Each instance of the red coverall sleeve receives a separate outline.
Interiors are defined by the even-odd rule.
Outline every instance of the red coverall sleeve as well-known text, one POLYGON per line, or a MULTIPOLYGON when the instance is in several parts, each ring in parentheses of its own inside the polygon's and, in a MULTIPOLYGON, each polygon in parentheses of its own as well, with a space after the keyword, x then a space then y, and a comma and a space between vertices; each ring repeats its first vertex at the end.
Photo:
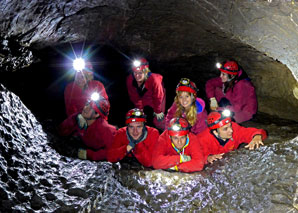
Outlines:
POLYGON ((232 106, 227 107, 236 114, 234 117, 237 123, 240 123, 251 119, 256 112, 257 110, 257 100, 254 87, 251 83, 246 80, 241 80, 234 86, 233 91, 233 95, 232 100, 230 100, 232 104, 232 106))
POLYGON ((143 106, 142 100, 139 96, 136 89, 133 85, 132 82, 133 78, 132 75, 129 75, 126 80, 126 84, 128 92, 129 97, 131 101, 135 106, 137 108, 141 109, 145 108, 143 106))
POLYGON ((250 127, 246 128, 247 127, 243 127, 234 122, 232 122, 233 132, 234 130, 233 136, 234 134, 238 143, 238 145, 241 143, 250 143, 254 136, 257 135, 262 135, 262 140, 264 140, 267 138, 267 134, 265 130, 261 129, 254 128, 250 127))
POLYGON ((192 143, 191 147, 188 148, 191 148, 191 155, 190 153, 191 160, 187 162, 182 163, 179 165, 178 166, 179 171, 186 172, 192 172, 201 171, 204 167, 205 163, 207 159, 203 153, 203 151, 200 145, 197 141, 193 140, 189 143, 192 143))
POLYGON ((153 128, 150 131, 150 132, 147 137, 148 139, 136 145, 135 149, 133 151, 134 156, 135 156, 142 165, 146 167, 151 167, 152 165, 152 156, 153 150, 157 141, 159 136, 159 131, 153 128))
POLYGON ((165 128, 167 128, 171 119, 174 117, 177 107, 176 108, 176 104, 175 101, 169 109, 166 116, 165 121, 165 128))
POLYGON ((153 97, 152 96, 153 100, 154 112, 157 113, 163 112, 162 111, 162 102, 166 100, 164 100, 165 96, 165 91, 162 80, 163 79, 161 75, 157 75, 155 76, 151 76, 155 78, 152 79, 151 85, 153 97))
POLYGON ((170 154, 169 149, 172 148, 168 138, 169 137, 167 133, 165 131, 159 138, 155 146, 155 147, 152 158, 153 167, 156 169, 168 169, 177 165, 179 165, 180 161, 180 156, 177 154, 170 154))
POLYGON ((87 157, 88 159, 97 161, 98 160, 106 160, 107 158, 108 151, 110 148, 114 139, 116 131, 116 128, 108 123, 106 120, 102 119, 102 123, 100 123, 100 125, 94 133, 93 138, 94 143, 100 143, 96 145, 101 147, 98 150, 94 151, 90 149, 87 149, 87 157))
POLYGON ((67 85, 64 92, 64 96, 66 112, 67 115, 71 115, 79 111, 80 109, 77 108, 77 105, 75 99, 71 98, 73 97, 73 83, 71 83, 67 85))
POLYGON ((207 98, 210 99, 211 97, 215 97, 215 91, 216 87, 220 87, 222 86, 222 82, 220 78, 221 77, 217 77, 215 78, 209 79, 206 83, 205 87, 207 98))
POLYGON ((78 129, 76 128, 78 128, 76 119, 77 113, 75 113, 73 114, 63 121, 58 127, 58 131, 59 135, 64 136, 68 136, 70 135, 78 129))
POLYGON ((127 133, 123 134, 123 129, 119 129, 117 133, 111 146, 108 151, 107 157, 108 161, 113 163, 122 160, 127 154, 127 150, 128 140, 125 138, 123 137, 126 137, 126 134, 127 133))

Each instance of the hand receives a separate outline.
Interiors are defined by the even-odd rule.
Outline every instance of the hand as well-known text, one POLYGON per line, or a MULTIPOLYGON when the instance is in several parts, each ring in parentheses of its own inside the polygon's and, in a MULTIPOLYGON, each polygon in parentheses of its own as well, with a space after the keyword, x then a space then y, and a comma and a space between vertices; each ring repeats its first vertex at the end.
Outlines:
POLYGON ((191 157, 187 155, 180 155, 180 162, 187 162, 191 160, 191 157))
POLYGON ((260 135, 255 135, 252 140, 249 144, 245 146, 245 148, 249 148, 249 150, 254 150, 255 146, 257 147, 255 148, 259 148, 260 145, 264 145, 262 141, 262 136, 260 135))
POLYGON ((172 166, 174 167, 170 167, 169 170, 178 171, 178 167, 172 166))
POLYGON ((221 154, 211 155, 207 157, 207 162, 211 164, 215 161, 219 159, 222 159, 222 157, 224 153, 221 154))
POLYGON ((154 111, 153 115, 154 113, 154 117, 155 115, 158 121, 162 121, 164 118, 164 113, 163 112, 159 113, 155 113, 154 111))
POLYGON ((216 110, 218 108, 218 104, 216 99, 217 98, 213 97, 211 98, 210 99, 210 109, 212 110, 216 110))
POLYGON ((130 145, 127 145, 126 150, 127 148, 127 153, 129 153, 134 147, 130 145))
POLYGON ((79 149, 78 152, 78 158, 85 160, 87 159, 87 151, 84 149, 79 149))
POLYGON ((78 114, 76 118, 78 125, 80 129, 87 129, 88 125, 86 119, 81 115, 83 114, 78 114))

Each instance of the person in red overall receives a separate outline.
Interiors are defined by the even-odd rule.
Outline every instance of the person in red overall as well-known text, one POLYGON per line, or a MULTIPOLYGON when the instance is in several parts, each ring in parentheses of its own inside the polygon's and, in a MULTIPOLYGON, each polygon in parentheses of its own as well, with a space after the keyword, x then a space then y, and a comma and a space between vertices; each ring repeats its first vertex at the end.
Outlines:
POLYGON ((183 117, 187 119, 191 126, 191 133, 197 134, 203 131, 207 126, 205 121, 207 117, 207 113, 205 109, 205 103, 203 99, 197 97, 197 88, 195 83, 186 78, 182 78, 177 86, 176 91, 176 96, 172 105, 169 109, 165 120, 165 124, 167 127, 170 121, 173 117, 183 117))
POLYGON ((149 69, 149 63, 144 57, 139 60, 134 61, 133 73, 127 77, 126 82, 128 92, 130 99, 136 108, 142 109, 146 113, 148 122, 151 123, 151 113, 153 114, 153 124, 157 129, 164 130, 164 116, 166 100, 166 92, 163 83, 163 79, 162 75, 156 73, 152 73, 149 69), (151 111, 153 110, 153 113, 151 111))
POLYGON ((209 114, 207 118, 207 122, 208 128, 204 130, 204 131, 197 135, 200 143, 203 148, 205 156, 208 156, 207 160, 209 164, 218 159, 221 159, 223 154, 234 150, 238 148, 240 144, 244 143, 248 144, 244 147, 252 150, 255 148, 259 148, 260 145, 264 145, 263 142, 267 137, 265 130, 261 129, 243 127, 239 125, 231 120, 231 111, 227 110, 222 111, 214 111, 209 114))
MULTIPOLYGON (((101 94, 108 102, 109 100, 106 91, 103 84, 99 81, 97 80, 93 80, 93 68, 92 64, 88 61, 87 60, 86 65, 86 66, 81 69, 77 70, 75 76, 75 80, 67 85, 64 92, 64 96, 66 111, 67 116, 69 116, 73 114, 73 113, 82 112, 83 109, 86 103, 93 92, 97 92, 101 94)), ((103 118, 107 120, 108 114, 107 112, 107 115, 103 118)))
POLYGON ((140 163, 145 167, 152 167, 152 154, 154 146, 158 139, 159 133, 157 129, 145 125, 146 117, 143 111, 139 109, 135 108, 136 109, 129 110, 126 115, 126 122, 127 126, 119 129, 110 148, 108 152, 108 161, 113 162, 117 162, 121 160, 126 156, 131 157, 135 157, 138 161, 140 163))
POLYGON ((108 123, 106 119, 108 112, 109 107, 110 109, 109 102, 103 97, 102 97, 97 93, 93 93, 90 100, 89 99, 80 113, 76 112, 71 115, 59 125, 58 129, 60 136, 66 136, 75 135, 79 136, 84 143, 88 148, 86 149, 80 149, 78 153, 78 157, 82 159, 96 160, 106 160, 107 156, 107 151, 111 144, 113 140, 116 133, 116 127, 108 123))
POLYGON ((153 167, 156 169, 166 169, 184 172, 194 172, 202 170, 206 161, 206 157, 203 155, 203 151, 199 144, 197 136, 190 132, 190 126, 185 118, 173 118, 168 125, 168 129, 163 132, 160 136, 154 150, 152 158, 153 160, 153 167))
POLYGON ((235 61, 228 61, 223 64, 223 66, 219 65, 219 69, 221 72, 220 77, 218 77, 211 79, 206 82, 206 94, 210 101, 210 110, 222 110, 222 107, 229 109, 234 113, 234 118, 237 123, 241 123, 248 120, 252 119, 254 114, 256 114, 257 110, 257 100, 256 96, 255 89, 247 75, 239 66, 235 61))

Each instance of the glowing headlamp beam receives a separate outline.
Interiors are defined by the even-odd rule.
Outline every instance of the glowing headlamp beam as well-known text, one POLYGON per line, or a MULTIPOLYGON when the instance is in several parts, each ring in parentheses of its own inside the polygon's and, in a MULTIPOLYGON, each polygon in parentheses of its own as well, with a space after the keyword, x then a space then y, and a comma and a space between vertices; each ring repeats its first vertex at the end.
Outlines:
POLYGON ((78 72, 83 70, 85 67, 85 60, 82 58, 76 58, 73 62, 73 67, 77 72, 78 70, 78 72))
POLYGON ((138 67, 142 64, 141 63, 139 60, 135 60, 133 63, 133 65, 136 67, 138 67))
POLYGON ((222 64, 221 66, 221 63, 217 62, 216 65, 216 66, 218 69, 221 68, 222 64))
POLYGON ((92 92, 91 99, 93 101, 97 101, 101 98, 100 97, 99 93, 95 92, 93 94, 92 92))
POLYGON ((223 109, 222 115, 226 117, 230 117, 231 115, 231 111, 227 109, 225 109, 224 111, 223 109))

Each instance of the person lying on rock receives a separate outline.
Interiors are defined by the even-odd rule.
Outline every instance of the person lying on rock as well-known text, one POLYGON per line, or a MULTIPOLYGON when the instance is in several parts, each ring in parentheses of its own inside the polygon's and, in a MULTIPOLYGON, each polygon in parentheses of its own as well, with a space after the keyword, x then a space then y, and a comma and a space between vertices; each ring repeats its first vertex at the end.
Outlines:
POLYGON ((247 75, 239 66, 236 61, 231 60, 223 63, 223 66, 219 65, 218 67, 221 72, 220 77, 212 78, 206 82, 206 94, 210 101, 210 110, 222 110, 225 108, 231 110, 234 114, 234 118, 237 123, 241 123, 249 120, 253 118, 257 111, 257 100, 256 96, 255 89, 247 75))
POLYGON ((111 147, 109 148, 107 158, 112 163, 120 161, 125 157, 135 157, 139 163, 140 163, 145 167, 152 167, 152 155, 153 149, 159 137, 159 133, 157 129, 145 125, 146 120, 146 116, 142 110, 137 108, 135 108, 128 111, 126 115, 126 122, 127 126, 120 128, 117 132, 111 147))
POLYGON ((199 144, 197 136, 190 131, 190 125, 185 118, 179 117, 181 118, 173 118, 168 125, 168 129, 163 132, 160 136, 156 145, 154 149, 153 156, 153 167, 156 169, 167 169, 176 171, 187 172, 194 172, 202 170, 206 161, 206 157, 203 156, 203 151, 199 144))
MULTIPOLYGON (((73 82, 68 83, 64 91, 64 98, 67 116, 74 114, 72 113, 82 112, 86 102, 88 101, 90 97, 93 92, 97 92, 109 102, 108 96, 105 89, 103 84, 99 80, 94 80, 93 67, 90 61, 86 61, 86 62, 82 59, 78 59, 74 61, 74 66, 75 78, 73 82)), ((107 120, 107 117, 104 118, 107 120)))
POLYGON ((190 132, 197 134, 204 130, 207 126, 205 121, 207 117, 207 112, 205 109, 205 103, 203 99, 197 97, 197 88, 194 82, 191 81, 187 78, 182 78, 176 88, 176 96, 174 102, 168 111, 166 117, 165 121, 165 125, 168 126, 169 122, 174 117, 185 117, 191 126, 190 132))
POLYGON ((107 156, 107 151, 111 144, 114 138, 116 131, 116 126, 110 125, 106 119, 108 115, 110 106, 108 101, 97 92, 92 94, 91 98, 86 103, 83 109, 80 113, 74 113, 61 123, 58 128, 59 134, 62 136, 66 136, 75 135, 79 136, 84 143, 88 149, 80 149, 78 152, 78 157, 82 159, 96 160, 106 160, 107 156))
POLYGON ((139 60, 135 60, 133 66, 132 70, 132 74, 127 77, 126 82, 129 98, 136 108, 142 109, 148 117, 147 116, 147 121, 151 126, 151 123, 157 128, 163 131, 164 127, 164 116, 166 101, 166 93, 163 82, 163 76, 159 74, 151 72, 149 68, 149 63, 144 57, 139 60))
POLYGON ((238 148, 240 144, 244 143, 248 144, 244 147, 252 150, 258 148, 262 145, 264 145, 263 142, 267 137, 266 131, 262 129, 250 128, 243 127, 232 121, 231 116, 231 111, 227 110, 223 111, 214 111, 209 114, 207 118, 207 123, 208 127, 204 131, 197 135, 199 139, 199 142, 204 151, 204 155, 207 156, 207 161, 212 164, 215 161, 222 158, 223 154, 234 150, 238 148))

